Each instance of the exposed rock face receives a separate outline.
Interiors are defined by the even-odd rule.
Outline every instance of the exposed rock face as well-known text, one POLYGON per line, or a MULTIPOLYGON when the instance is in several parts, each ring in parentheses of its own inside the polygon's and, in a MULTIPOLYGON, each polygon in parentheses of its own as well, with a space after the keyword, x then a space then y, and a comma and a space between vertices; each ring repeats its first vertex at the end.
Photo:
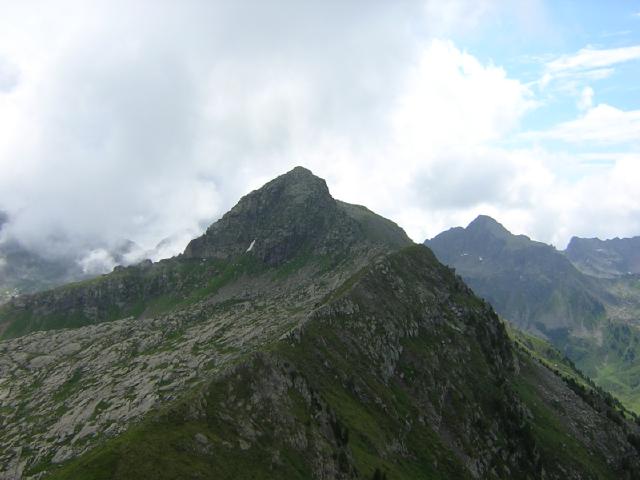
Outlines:
POLYGON ((565 250, 566 255, 577 268, 587 274, 605 278, 613 278, 627 275, 640 274, 640 237, 626 238, 617 238, 606 240, 601 240, 597 238, 585 238, 573 237, 565 250))
POLYGON ((331 197, 325 182, 314 176, 306 169, 299 167, 290 172, 273 180, 260 189, 243 197, 237 205, 209 228, 203 236, 190 242, 185 251, 185 256, 195 258, 218 258, 223 259, 236 256, 249 250, 267 264, 277 265, 305 250, 310 253, 324 253, 344 238, 347 243, 354 233, 350 230, 346 215, 339 211, 336 201, 331 197))

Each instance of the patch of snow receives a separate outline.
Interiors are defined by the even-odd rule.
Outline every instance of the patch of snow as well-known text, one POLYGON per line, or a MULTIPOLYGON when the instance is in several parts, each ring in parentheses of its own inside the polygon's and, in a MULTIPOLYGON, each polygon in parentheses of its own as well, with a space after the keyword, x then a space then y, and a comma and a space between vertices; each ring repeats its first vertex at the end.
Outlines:
POLYGON ((254 239, 249 246, 246 251, 246 252, 250 252, 253 248, 255 244, 256 240, 254 239))
POLYGON ((466 253, 462 253, 461 256, 467 256, 470 254, 466 253))

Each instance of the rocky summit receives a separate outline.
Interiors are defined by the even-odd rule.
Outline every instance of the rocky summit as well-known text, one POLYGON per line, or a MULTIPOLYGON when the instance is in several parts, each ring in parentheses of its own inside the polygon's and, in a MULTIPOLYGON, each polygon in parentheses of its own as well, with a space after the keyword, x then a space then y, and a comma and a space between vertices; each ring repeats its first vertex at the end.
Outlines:
POLYGON ((109 275, 12 300, 0 309, 0 422, 0 479, 111 479, 226 479, 405 479, 460 478, 631 479, 640 476, 640 430, 635 416, 573 368, 572 364, 542 341, 508 329, 486 302, 478 298, 451 269, 441 264, 426 246, 413 244, 398 226, 362 207, 333 200, 324 181, 300 166, 246 196, 177 258, 118 269, 109 275))

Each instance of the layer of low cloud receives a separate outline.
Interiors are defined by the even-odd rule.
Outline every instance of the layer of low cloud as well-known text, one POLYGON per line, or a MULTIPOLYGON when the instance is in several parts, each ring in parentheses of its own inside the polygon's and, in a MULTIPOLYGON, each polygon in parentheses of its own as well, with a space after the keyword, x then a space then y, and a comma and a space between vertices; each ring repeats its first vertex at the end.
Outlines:
MULTIPOLYGON (((326 178, 335 197, 363 204, 399 222, 417 242, 453 225, 466 223, 479 213, 490 213, 515 230, 559 244, 608 213, 610 229, 592 233, 606 236, 640 233, 637 195, 627 179, 639 176, 632 160, 617 158, 606 171, 588 169, 575 160, 539 147, 507 146, 526 115, 541 105, 531 88, 498 65, 481 61, 447 38, 452 32, 474 29, 504 6, 500 1, 302 2, 281 0, 276 2, 220 1, 158 2, 41 2, 37 12, 17 2, 7 7, 0 22, 0 208, 12 214, 9 235, 44 253, 78 256, 85 271, 95 272, 148 256, 157 259, 175 254, 248 191, 300 163, 326 178), (602 191, 602 184, 617 191, 617 197, 591 209, 592 191, 602 191), (120 256, 116 253, 125 238, 134 240, 140 247, 120 256), (571 163, 580 174, 579 180, 567 181, 563 172, 571 163)), ((619 140, 626 141, 638 125, 632 113, 590 103, 594 91, 584 96, 582 116, 558 126, 553 134, 568 142, 614 118, 619 140)), ((634 49, 604 53, 587 49, 548 63, 552 75, 610 75, 614 64, 637 55, 634 49)))

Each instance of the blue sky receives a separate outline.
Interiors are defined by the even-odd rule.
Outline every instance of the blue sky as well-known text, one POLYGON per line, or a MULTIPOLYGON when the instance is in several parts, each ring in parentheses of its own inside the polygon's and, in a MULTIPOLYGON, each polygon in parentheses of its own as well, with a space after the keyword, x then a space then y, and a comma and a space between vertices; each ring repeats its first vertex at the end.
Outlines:
POLYGON ((551 85, 541 89, 537 83, 545 75, 549 63, 563 57, 572 57, 582 50, 610 51, 616 49, 628 49, 640 45, 640 2, 618 0, 613 2, 583 1, 546 2, 537 4, 530 21, 514 18, 513 12, 518 6, 497 11, 495 15, 488 15, 478 28, 459 35, 455 39, 461 47, 485 63, 493 63, 504 67, 509 75, 533 86, 533 91, 540 97, 541 105, 523 118, 522 128, 535 130, 550 128, 557 123, 574 119, 580 113, 577 108, 577 100, 583 88, 590 87, 594 90, 594 102, 607 104, 623 110, 640 109, 640 53, 636 53, 627 61, 615 63, 612 55, 611 64, 600 67, 605 78, 581 78, 580 73, 593 72, 596 68, 583 67, 567 73, 565 78, 553 81, 551 85))
POLYGON ((465 225, 479 214, 492 215, 510 229, 563 248, 572 235, 607 238, 640 234, 640 1, 451 0, 354 1, 240 0, 139 0, 133 3, 122 0, 0 1, 0 209, 8 211, 12 220, 2 233, 42 251, 104 260, 105 270, 113 266, 107 249, 127 238, 148 249, 169 236, 153 259, 175 254, 248 191, 300 164, 324 178, 335 197, 364 205, 398 222, 418 242, 452 226, 465 225))

